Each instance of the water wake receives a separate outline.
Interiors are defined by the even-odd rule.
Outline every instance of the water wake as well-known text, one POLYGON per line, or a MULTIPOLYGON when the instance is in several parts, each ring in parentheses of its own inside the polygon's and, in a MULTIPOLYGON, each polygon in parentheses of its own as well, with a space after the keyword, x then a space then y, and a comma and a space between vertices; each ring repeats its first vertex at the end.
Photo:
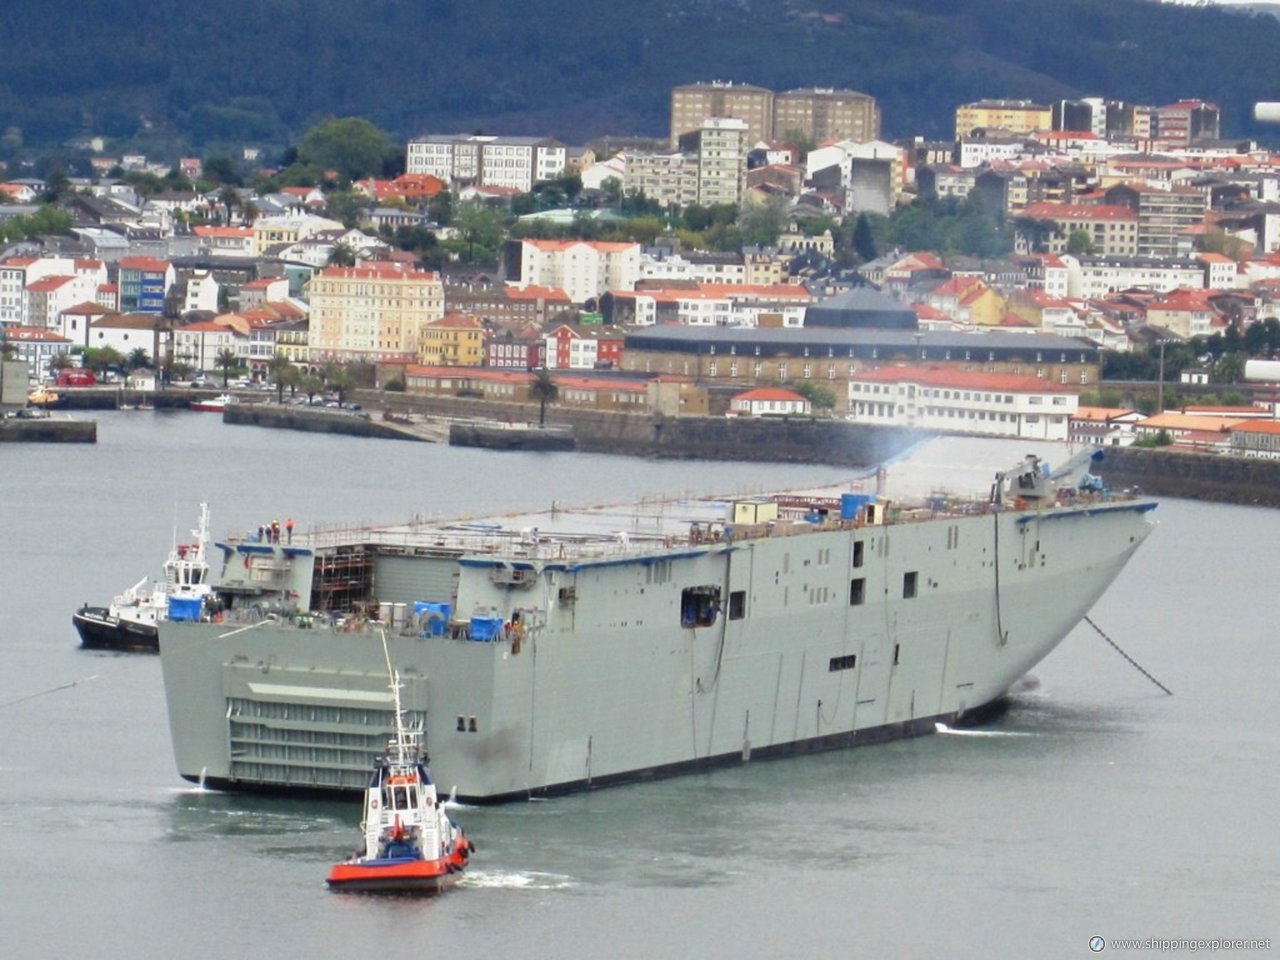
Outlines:
POLYGON ((565 875, 536 872, 489 872, 469 870, 460 880, 458 885, 496 889, 515 889, 548 890, 567 889, 577 885, 576 881, 565 875))
POLYGON ((954 729, 943 723, 935 722, 935 733, 958 736, 979 737, 1025 737, 1036 735, 1028 732, 1008 731, 997 731, 954 729))

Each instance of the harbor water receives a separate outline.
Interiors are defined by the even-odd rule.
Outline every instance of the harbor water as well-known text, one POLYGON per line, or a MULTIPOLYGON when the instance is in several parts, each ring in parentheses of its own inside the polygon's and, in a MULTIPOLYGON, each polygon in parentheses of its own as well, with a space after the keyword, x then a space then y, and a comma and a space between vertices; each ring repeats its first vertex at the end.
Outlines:
MULTIPOLYGON (((735 463, 665 462, 577 454, 507 453, 228 426, 213 414, 137 412, 100 414, 96 446, 6 445, 0 452, 0 846, 6 877, 0 908, 0 956, 125 958, 418 957, 445 953, 474 958, 1095 957, 1090 938, 1147 940, 1271 939, 1280 938, 1280 695, 1274 582, 1280 511, 1166 500, 1154 514, 1158 527, 1090 617, 1174 694, 1168 697, 1083 624, 1034 673, 1038 684, 1016 695, 1003 717, 975 729, 541 801, 457 811, 478 851, 462 884, 436 900, 333 895, 322 878, 356 843, 360 804, 211 793, 179 779, 174 768, 158 657, 82 652, 69 619, 82 602, 101 603, 160 566, 176 532, 181 541, 207 499, 216 535, 291 517, 298 527, 432 515, 483 515, 567 503, 625 502, 639 496, 749 492, 832 483, 849 476, 838 468, 735 463)), ((964 474, 965 444, 952 443, 941 454, 964 474)), ((1189 943, 1162 955, 1191 955, 1189 943)))

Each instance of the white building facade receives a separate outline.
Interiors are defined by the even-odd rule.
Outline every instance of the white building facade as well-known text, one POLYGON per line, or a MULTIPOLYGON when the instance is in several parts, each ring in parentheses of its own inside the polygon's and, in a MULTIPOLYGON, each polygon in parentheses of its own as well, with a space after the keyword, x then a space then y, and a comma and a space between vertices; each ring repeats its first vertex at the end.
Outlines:
POLYGON ((891 367, 860 372, 850 377, 848 388, 849 418, 855 422, 906 427, 943 432, 1055 440, 1067 440, 1071 420, 1078 407, 1078 395, 1065 387, 1032 377, 929 368, 891 367))

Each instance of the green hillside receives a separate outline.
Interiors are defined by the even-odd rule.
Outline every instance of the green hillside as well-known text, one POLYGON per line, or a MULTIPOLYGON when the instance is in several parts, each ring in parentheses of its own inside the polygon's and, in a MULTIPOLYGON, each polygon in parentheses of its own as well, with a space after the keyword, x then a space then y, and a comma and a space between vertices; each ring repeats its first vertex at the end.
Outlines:
POLYGON ((539 0, 521 5, 489 0, 226 0, 214 4, 153 0, 144 5, 125 0, 10 0, 0 24, 0 123, 7 147, 52 144, 89 133, 197 151, 244 142, 283 145, 324 115, 364 115, 400 138, 419 133, 481 129, 510 134, 548 133, 575 143, 603 133, 666 134, 670 87, 699 80, 730 79, 780 89, 816 85, 862 89, 881 101, 886 135, 950 136, 955 105, 984 97, 1050 98, 1094 94, 1155 105, 1190 96, 1213 100, 1223 108, 1223 134, 1280 137, 1252 125, 1249 110, 1255 99, 1280 99, 1280 21, 1270 16, 1124 0, 1058 0, 1054 4, 1008 0, 697 0, 583 4, 566 0, 539 0))

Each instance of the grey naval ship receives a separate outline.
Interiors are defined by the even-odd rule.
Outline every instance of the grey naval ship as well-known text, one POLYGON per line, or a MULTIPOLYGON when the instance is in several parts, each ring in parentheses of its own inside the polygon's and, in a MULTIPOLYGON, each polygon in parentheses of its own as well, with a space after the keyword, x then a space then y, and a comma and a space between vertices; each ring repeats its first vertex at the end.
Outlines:
POLYGON ((1151 499, 1106 491, 1091 473, 1080 484, 1056 485, 1035 457, 996 477, 989 496, 966 501, 933 497, 915 505, 848 491, 639 503, 450 522, 422 518, 397 526, 315 529, 286 543, 262 542, 253 534, 221 540, 220 610, 199 620, 160 623, 160 654, 176 763, 183 778, 219 789, 324 794, 361 791, 395 724, 381 636, 400 679, 403 715, 425 744, 435 779, 471 802, 495 802, 933 732, 999 700, 1084 617, 1153 528, 1151 499))

